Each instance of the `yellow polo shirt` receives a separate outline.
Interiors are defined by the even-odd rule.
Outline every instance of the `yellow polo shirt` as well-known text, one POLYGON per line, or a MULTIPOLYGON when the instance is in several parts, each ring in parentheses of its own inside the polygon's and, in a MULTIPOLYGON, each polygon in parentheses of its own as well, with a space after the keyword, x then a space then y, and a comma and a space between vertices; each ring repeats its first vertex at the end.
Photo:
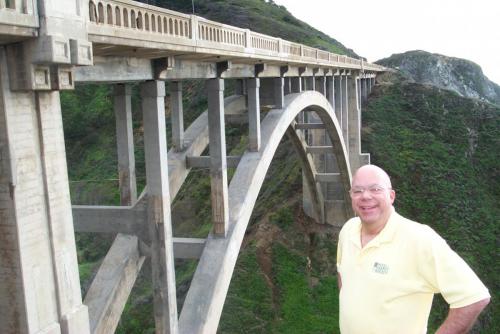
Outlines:
POLYGON ((361 221, 357 218, 350 219, 340 231, 337 255, 337 267, 342 279, 342 287, 340 291, 340 329, 343 334, 386 334, 395 333, 399 334, 426 333, 428 319, 434 293, 441 293, 451 308, 463 307, 489 297, 489 291, 470 268, 447 244, 437 233, 428 226, 411 221, 393 211, 384 229, 362 249, 360 241, 361 221))

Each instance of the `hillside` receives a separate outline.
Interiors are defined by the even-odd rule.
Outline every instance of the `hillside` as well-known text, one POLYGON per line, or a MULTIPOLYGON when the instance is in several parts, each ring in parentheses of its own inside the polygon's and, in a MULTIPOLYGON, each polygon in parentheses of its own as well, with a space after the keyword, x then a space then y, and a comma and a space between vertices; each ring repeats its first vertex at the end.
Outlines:
MULTIPOLYGON (((390 172, 397 194, 395 205, 397 210, 407 216, 433 227, 468 262, 489 288, 493 298, 491 303, 476 329, 475 333, 496 333, 500 331, 498 314, 500 314, 498 273, 500 260, 497 250, 499 232, 500 171, 498 161, 500 154, 500 108, 474 99, 459 97, 452 92, 408 81, 390 73, 377 78, 379 83, 371 94, 368 106, 363 111, 363 150, 371 153, 372 163, 379 165, 390 172)), ((441 297, 436 299, 431 318, 431 330, 444 315, 445 305, 441 297)))
POLYGON ((382 59, 376 62, 381 65, 398 70, 409 79, 417 83, 433 85, 437 87, 450 90, 455 92, 461 96, 480 99, 495 104, 500 105, 500 86, 489 80, 483 73, 481 68, 476 64, 468 60, 440 55, 417 50, 418 51, 410 51, 400 54, 394 54, 387 58, 382 59))
MULTIPOLYGON (((468 261, 489 287, 495 298, 475 330, 482 333, 499 333, 498 273, 498 231, 500 175, 498 165, 500 129, 499 122, 500 109, 474 99, 464 98, 448 91, 410 81, 393 73, 378 77, 378 82, 363 113, 363 152, 370 152, 374 163, 386 168, 392 176, 397 193, 396 207, 403 214, 432 226, 468 261)), ((337 228, 315 224, 305 216, 301 208, 302 177, 298 160, 288 141, 283 140, 270 168, 253 213, 233 277, 219 327, 219 333, 338 333, 338 308, 335 267, 337 228)), ((77 86, 75 92, 61 92, 72 201, 79 204, 118 204, 115 138, 111 87, 107 85, 77 86)), ((260 0, 196 1, 196 14, 209 18, 341 53, 349 50, 292 17, 285 8, 260 0)), ((204 236, 210 228, 209 180, 207 171, 197 171, 190 176, 175 200, 172 212, 175 236, 204 236)), ((146 262, 118 328, 117 333, 153 333, 152 300, 148 263, 146 262)), ((96 270, 111 241, 110 237, 79 233, 77 237, 81 278, 86 283, 96 270)), ((200 82, 188 81, 184 83, 184 108, 186 126, 207 107, 200 82)), ((137 174, 140 190, 144 185, 144 166, 141 113, 137 88, 134 86, 133 105, 137 174)), ((176 261, 177 295, 181 305, 195 267, 196 261, 176 261)), ((232 126, 226 129, 229 154, 236 155, 246 146, 245 127, 232 126)), ((431 317, 429 332, 435 329, 446 313, 443 301, 437 298, 431 317)), ((191 1, 143 1, 165 5, 171 9, 191 12, 191 1)), ((231 94, 232 88, 229 81, 226 94, 231 94)), ((167 127, 169 122, 167 99, 167 127)))

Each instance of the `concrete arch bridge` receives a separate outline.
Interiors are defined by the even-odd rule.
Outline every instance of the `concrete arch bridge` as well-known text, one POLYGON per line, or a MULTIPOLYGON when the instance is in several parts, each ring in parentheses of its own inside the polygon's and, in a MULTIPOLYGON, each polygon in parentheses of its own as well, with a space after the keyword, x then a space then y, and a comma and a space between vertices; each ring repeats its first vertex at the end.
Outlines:
POLYGON ((339 225, 352 215, 347 191, 352 170, 369 161, 369 155, 360 152, 361 107, 383 67, 356 59, 212 21, 128 0, 0 0, 0 333, 114 333, 131 289, 146 257, 151 257, 156 333, 215 333, 242 239, 264 177, 281 138, 288 135, 303 165, 304 211, 320 223, 339 225), (113 84, 121 200, 121 206, 71 206, 59 92, 74 89, 75 83, 99 82, 113 84), (191 170, 199 167, 210 168, 213 231, 204 239, 174 237, 172 232, 170 204, 191 170), (116 238, 84 299, 81 295, 74 231, 117 234, 116 238), (139 81, 143 115, 147 188, 137 195, 131 114, 131 84, 139 81), (188 79, 205 81, 209 109, 185 130, 182 100, 182 81, 188 79), (174 258, 196 258, 198 265, 182 309, 177 311, 174 258), (248 122, 248 148, 240 157, 226 155, 225 125, 234 116, 248 122), (171 100, 172 149, 167 153, 164 98, 168 94, 171 100), (225 81, 235 81, 236 95, 224 99, 225 81), (228 166, 237 168, 229 185, 227 174, 228 166), (264 104, 271 109, 261 121, 261 108, 264 104), (202 155, 208 145, 210 155, 202 155))

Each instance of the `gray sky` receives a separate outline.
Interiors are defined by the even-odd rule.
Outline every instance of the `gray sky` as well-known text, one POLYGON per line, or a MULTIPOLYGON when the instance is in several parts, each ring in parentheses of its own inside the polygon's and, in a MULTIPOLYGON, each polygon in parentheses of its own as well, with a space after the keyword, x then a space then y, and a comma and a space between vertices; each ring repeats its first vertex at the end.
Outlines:
POLYGON ((478 64, 489 79, 500 85, 500 0, 351 0, 273 0, 277 4, 285 6, 294 16, 334 38, 371 62, 387 57, 393 54, 417 49, 470 60, 478 64))

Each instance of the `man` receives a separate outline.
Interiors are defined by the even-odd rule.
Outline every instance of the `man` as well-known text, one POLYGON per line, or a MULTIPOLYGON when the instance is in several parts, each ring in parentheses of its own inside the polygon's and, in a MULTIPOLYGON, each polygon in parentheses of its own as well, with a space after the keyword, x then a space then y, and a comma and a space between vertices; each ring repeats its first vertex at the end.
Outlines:
POLYGON ((340 329, 343 334, 385 334, 396 333, 400 334, 425 333, 434 293, 441 293, 450 306, 448 316, 436 333, 442 334, 457 333, 466 333, 472 326, 479 314, 489 302, 490 296, 487 289, 468 266, 446 243, 439 235, 429 227, 409 220, 396 213, 393 206, 396 192, 392 189, 390 179, 386 172, 374 165, 366 165, 358 169, 353 178, 351 192, 352 206, 358 217, 349 220, 340 231, 337 257, 337 261, 340 295, 340 329))

